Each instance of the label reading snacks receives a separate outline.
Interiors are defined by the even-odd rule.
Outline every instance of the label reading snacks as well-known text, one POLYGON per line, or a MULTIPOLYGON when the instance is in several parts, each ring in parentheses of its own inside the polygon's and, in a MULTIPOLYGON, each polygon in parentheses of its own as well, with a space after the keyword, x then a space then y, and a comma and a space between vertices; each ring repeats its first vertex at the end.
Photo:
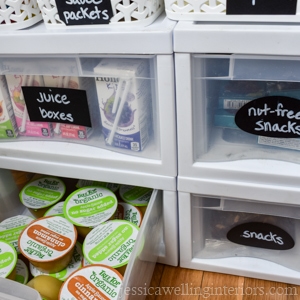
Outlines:
POLYGON ((115 270, 111 268, 105 266, 97 265, 90 266, 84 267, 79 270, 75 272, 70 276, 68 278, 62 286, 60 291, 59 300, 79 299, 110 300, 118 299, 118 295, 122 284, 123 277, 115 270))
POLYGON ((67 219, 74 224, 78 226, 93 227, 98 225, 106 221, 112 217, 115 213, 117 208, 117 199, 114 193, 107 189, 106 188, 90 186, 79 189, 74 192, 65 200, 64 205, 64 214, 67 219))
POLYGON ((28 226, 24 230, 21 234, 19 240, 19 247, 22 254, 30 260, 38 262, 43 262, 55 260, 62 257, 72 249, 76 241, 77 235, 74 225, 64 218, 57 216, 47 217, 41 218, 33 222, 28 226))
POLYGON ((15 267, 17 263, 17 255, 16 251, 13 246, 12 246, 8 243, 6 241, 0 240, 0 277, 6 278, 12 272, 15 267))
POLYGON ((275 250, 287 250, 293 248, 295 244, 293 238, 286 232, 282 229, 276 226, 270 224, 257 222, 252 222, 248 223, 242 224, 233 228, 228 232, 227 237, 232 242, 243 245, 261 248, 275 250))
POLYGON ((112 221, 109 221, 94 228, 86 237, 83 246, 84 257, 92 264, 104 264, 114 268, 117 268, 127 264, 129 260, 140 228, 125 220, 116 220, 112 221))
POLYGON ((244 131, 256 135, 269 137, 286 138, 295 138, 300 137, 300 100, 283 96, 269 96, 256 99, 247 103, 239 109, 235 116, 235 122, 238 127, 244 131))
POLYGON ((60 179, 53 177, 42 177, 31 182, 24 187, 20 193, 20 200, 26 207, 34 209, 38 209, 47 207, 52 205, 58 202, 64 196, 66 188, 64 183, 60 179))

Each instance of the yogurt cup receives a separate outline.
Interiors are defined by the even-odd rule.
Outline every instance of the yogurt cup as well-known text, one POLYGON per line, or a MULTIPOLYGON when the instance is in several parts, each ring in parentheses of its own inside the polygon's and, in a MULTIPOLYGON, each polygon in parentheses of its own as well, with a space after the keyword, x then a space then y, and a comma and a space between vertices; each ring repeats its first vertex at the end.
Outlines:
POLYGON ((35 179, 26 185, 21 191, 19 195, 20 199, 24 206, 26 206, 33 215, 37 218, 44 216, 45 212, 52 206, 62 199, 65 194, 66 188, 64 182, 60 179, 56 177, 48 176, 45 176, 35 179))
POLYGON ((55 273, 50 273, 42 272, 35 267, 34 265, 30 264, 30 270, 31 274, 35 277, 41 275, 48 275, 56 278, 62 281, 65 281, 70 274, 79 269, 82 267, 82 258, 83 260, 82 246, 81 244, 77 242, 75 246, 71 261, 70 262, 67 267, 59 272, 55 273))
POLYGON ((15 280, 16 274, 16 268, 18 257, 17 258, 17 253, 14 247, 9 243, 4 240, 0 240, 0 277, 7 278, 13 280, 15 280))
POLYGON ((139 232, 139 227, 125 220, 112 220, 99 225, 92 230, 86 237, 83 244, 83 250, 84 258, 91 264, 102 264, 117 269, 127 265, 129 261, 132 250, 133 250, 136 239, 139 232))
POLYGON ((120 185, 121 184, 113 183, 103 182, 99 181, 87 180, 79 179, 76 185, 79 188, 87 186, 94 186, 105 187, 112 191, 112 192, 116 194, 118 192, 120 185))
POLYGON ((79 234, 84 237, 96 226, 110 219, 114 218, 118 203, 117 199, 114 193, 108 189, 103 187, 87 186, 89 187, 84 187, 77 190, 67 197, 64 203, 64 217, 76 226, 79 234))
POLYGON ((140 227, 140 226, 142 222, 142 218, 143 216, 141 210, 136 206, 123 202, 119 202, 118 204, 117 211, 115 217, 115 219, 126 220, 140 227))
POLYGON ((144 215, 148 204, 151 198, 152 193, 154 189, 143 187, 126 185, 122 185, 119 190, 120 198, 125 202, 130 204, 134 206, 138 206, 140 209, 143 215, 144 215))
POLYGON ((118 295, 122 285, 123 277, 120 273, 112 268, 102 265, 97 264, 84 267, 70 275, 66 281, 65 281, 60 290, 58 300, 69 300, 74 299, 78 300, 85 299, 97 299, 114 300, 118 299, 118 295))
POLYGON ((36 220, 29 224, 21 233, 19 239, 18 244, 21 254, 27 258, 31 264, 32 264, 42 272, 55 273, 65 269, 70 262, 71 261, 77 237, 77 231, 74 225, 64 218, 59 216, 51 216, 49 217, 44 217, 36 220))
POLYGON ((18 239, 20 234, 26 226, 34 220, 34 218, 28 216, 22 215, 16 215, 18 216, 11 217, 4 220, 0 223, 0 239, 4 240, 10 243, 16 250, 19 255, 20 253, 18 246, 18 239))
POLYGON ((51 207, 45 212, 44 217, 49 216, 59 216, 64 217, 63 206, 64 206, 64 202, 59 202, 57 203, 51 207))
POLYGON ((29 277, 29 271, 27 265, 20 259, 17 260, 16 270, 16 274, 15 281, 16 281, 23 284, 27 284, 29 277))

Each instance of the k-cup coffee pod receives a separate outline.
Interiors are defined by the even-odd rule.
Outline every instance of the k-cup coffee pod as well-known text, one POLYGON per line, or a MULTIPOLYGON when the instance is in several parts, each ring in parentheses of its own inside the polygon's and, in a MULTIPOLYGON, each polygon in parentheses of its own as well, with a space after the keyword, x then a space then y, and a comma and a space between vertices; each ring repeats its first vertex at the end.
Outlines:
POLYGON ((121 185, 119 190, 120 198, 125 202, 130 204, 134 206, 138 206, 144 216, 148 204, 151 198, 153 191, 153 189, 144 187, 125 185, 121 185))
POLYGON ((24 206, 26 206, 33 215, 37 218, 43 217, 45 213, 48 209, 59 201, 64 197, 66 189, 64 182, 60 179, 56 177, 48 176, 45 176, 35 179, 26 185, 21 191, 19 195, 20 199, 24 206))
POLYGON ((84 237, 96 226, 110 219, 114 218, 118 203, 115 194, 108 189, 101 187, 90 186, 88 187, 84 187, 77 190, 67 197, 64 203, 64 216, 71 222, 76 225, 79 235, 84 237))
POLYGON ((27 266, 24 262, 23 260, 19 259, 17 261, 16 270, 16 274, 15 281, 16 281, 23 284, 27 284, 29 277, 29 271, 27 266))
POLYGON ((8 242, 13 246, 14 246, 18 254, 20 253, 18 246, 18 239, 20 234, 25 227, 35 219, 33 218, 28 216, 22 215, 16 215, 18 216, 11 217, 4 220, 0 223, 0 239, 4 240, 8 242))
MULTIPOLYGON (((83 244, 83 253, 86 260, 91 264, 103 264, 116 269, 126 266, 129 260, 134 247, 137 236, 139 232, 139 227, 125 220, 112 220, 99 225, 92 230, 86 237, 83 244)), ((124 268, 122 268, 123 272, 124 268)))
POLYGON ((142 222, 142 218, 143 216, 141 210, 136 206, 123 202, 119 202, 118 204, 117 211, 115 217, 115 219, 126 220, 140 227, 140 226, 142 222))
POLYGON ((114 269, 104 265, 99 265, 97 264, 84 267, 70 275, 61 287, 58 300, 67 300, 74 299, 72 300, 91 299, 97 299, 114 300, 118 299, 118 295, 122 284, 123 276, 119 272, 114 269))
POLYGON ((70 262, 66 268, 56 273, 50 273, 42 272, 35 267, 34 265, 30 264, 30 270, 31 274, 35 277, 39 275, 46 275, 54 277, 62 281, 65 281, 68 276, 75 271, 76 271, 82 267, 82 258, 83 260, 82 245, 78 242, 77 242, 70 262))
POLYGON ((14 247, 9 243, 3 240, 0 240, 0 277, 11 279, 11 280, 15 280, 16 274, 16 268, 18 257, 17 258, 17 253, 14 247))
POLYGON ((18 245, 21 253, 28 259, 30 263, 43 272, 51 273, 55 273, 65 269, 70 262, 71 261, 77 237, 77 231, 74 225, 64 218, 59 216, 51 216, 49 217, 44 217, 36 220, 29 224, 22 232, 20 236, 18 245))
POLYGON ((65 202, 58 202, 47 210, 44 215, 45 217, 48 216, 59 216, 64 217, 63 209, 64 203, 65 202))

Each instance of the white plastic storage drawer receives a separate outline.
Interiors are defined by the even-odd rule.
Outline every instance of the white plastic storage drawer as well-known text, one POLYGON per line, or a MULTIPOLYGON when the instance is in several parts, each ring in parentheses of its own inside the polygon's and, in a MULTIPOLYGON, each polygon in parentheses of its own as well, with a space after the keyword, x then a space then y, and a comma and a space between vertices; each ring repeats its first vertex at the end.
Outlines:
MULTIPOLYGON (((300 145, 298 121, 300 114, 300 75, 299 70, 300 62, 299 57, 246 55, 183 54, 179 53, 175 56, 176 72, 177 106, 178 107, 179 175, 204 181, 209 178, 220 181, 243 182, 271 185, 280 180, 282 185, 298 187, 296 183, 299 179, 300 161, 300 145)), ((184 190, 179 185, 179 190, 184 190)))
POLYGON ((299 232, 300 228, 299 213, 300 207, 281 204, 268 203, 241 199, 233 199, 184 193, 179 193, 180 244, 181 266, 196 269, 218 272, 297 284, 300 277, 299 252, 299 232))

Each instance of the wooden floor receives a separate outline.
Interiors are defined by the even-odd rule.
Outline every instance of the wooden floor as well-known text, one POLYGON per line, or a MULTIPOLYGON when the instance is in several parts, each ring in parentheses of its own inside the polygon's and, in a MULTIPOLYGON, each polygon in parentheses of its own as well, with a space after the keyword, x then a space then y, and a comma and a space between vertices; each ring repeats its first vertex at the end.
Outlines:
POLYGON ((292 300, 300 300, 300 285, 294 285, 249 278, 244 277, 192 270, 176 267, 157 264, 152 279, 151 288, 149 288, 149 294, 145 300, 176 300, 180 299, 197 300, 203 299, 216 300, 292 300))

